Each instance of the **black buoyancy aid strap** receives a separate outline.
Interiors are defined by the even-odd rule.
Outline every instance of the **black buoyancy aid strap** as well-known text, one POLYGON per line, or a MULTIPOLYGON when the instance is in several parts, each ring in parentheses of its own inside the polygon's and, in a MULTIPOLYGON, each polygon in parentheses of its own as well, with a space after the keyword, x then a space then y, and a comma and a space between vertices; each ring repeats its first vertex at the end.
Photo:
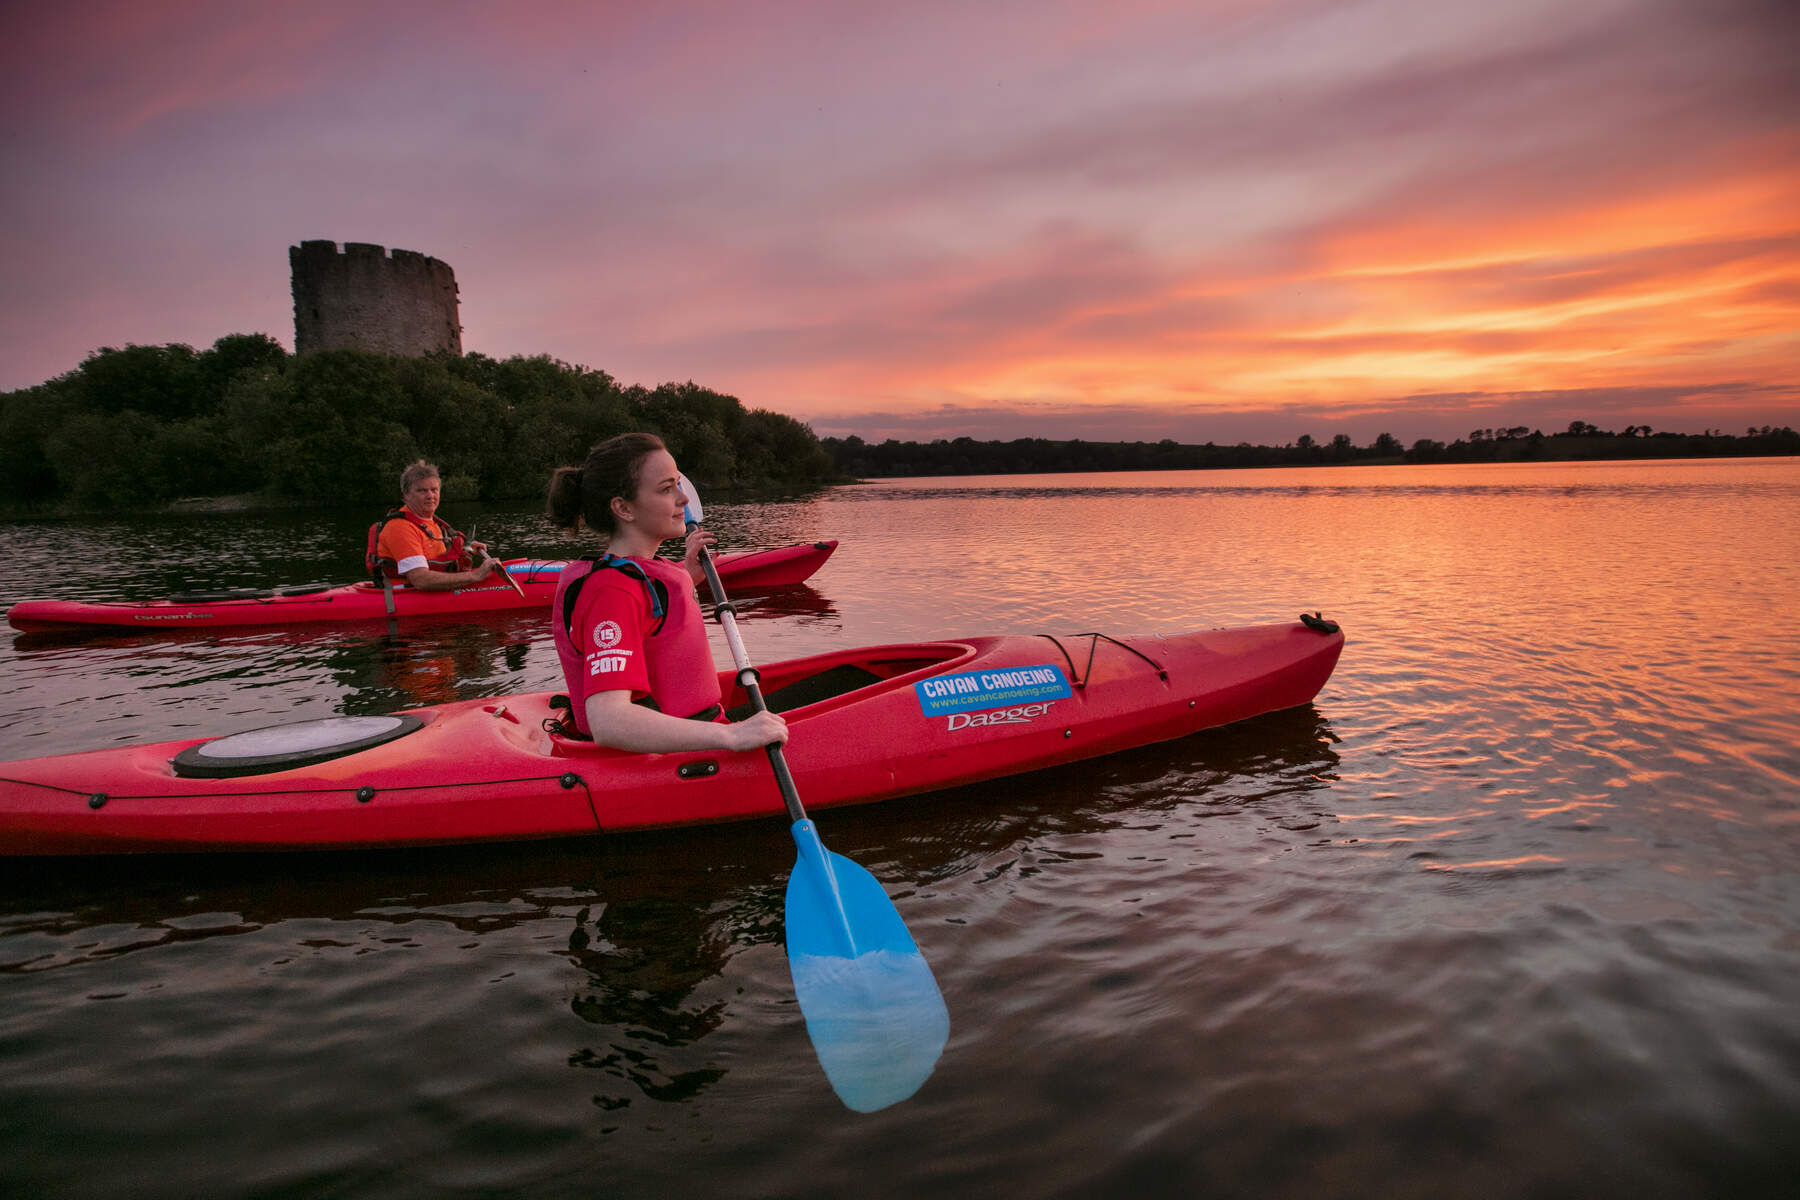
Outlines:
POLYGON ((403 507, 395 512, 398 517, 408 520, 417 525, 428 539, 439 542, 446 557, 440 561, 448 563, 455 569, 460 569, 465 550, 466 535, 456 530, 441 518, 433 516, 428 526, 427 520, 403 507), (430 526, 435 526, 438 532, 434 532, 430 526))
MULTIPOLYGON (((540 725, 547 732, 573 740, 592 741, 591 735, 580 732, 575 723, 572 702, 567 694, 558 694, 551 697, 547 705, 549 709, 560 712, 559 716, 545 718, 540 725)), ((715 704, 683 719, 711 723, 724 713, 721 705, 715 704)), ((659 712, 663 711, 651 697, 644 697, 631 703, 659 712)))
POLYGON ((650 577, 639 564, 631 559, 607 554, 583 556, 580 560, 594 564, 590 570, 572 581, 563 593, 561 619, 572 643, 581 648, 572 624, 574 608, 581 588, 597 569, 615 569, 638 579, 644 584, 651 601, 652 615, 657 621, 649 636, 659 633, 668 615, 666 586, 650 577))
POLYGON ((383 588, 385 615, 392 618, 396 612, 393 581, 386 567, 398 565, 392 560, 381 557, 378 551, 380 535, 388 523, 400 515, 402 510, 396 509, 389 512, 382 518, 369 527, 365 556, 365 566, 372 579, 383 588))
POLYGON ((396 509, 389 512, 369 527, 365 556, 365 565, 372 577, 385 578, 384 565, 391 564, 392 560, 383 559, 378 552, 380 536, 388 523, 399 516, 401 510, 396 509))
MULTIPOLYGON (((716 703, 698 712, 687 715, 682 719, 703 722, 711 722, 724 713, 721 704, 716 703)), ((650 697, 644 697, 631 702, 635 705, 648 708, 659 713, 663 711, 659 705, 650 697)))

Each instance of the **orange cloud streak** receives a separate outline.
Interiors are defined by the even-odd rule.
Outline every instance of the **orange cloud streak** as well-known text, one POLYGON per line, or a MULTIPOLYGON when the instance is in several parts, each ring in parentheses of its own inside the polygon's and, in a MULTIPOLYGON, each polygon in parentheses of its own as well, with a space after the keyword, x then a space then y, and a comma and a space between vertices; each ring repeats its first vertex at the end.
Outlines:
POLYGON ((1087 403, 1231 407, 1300 401, 1348 407, 1423 391, 1519 391, 1666 386, 1701 387, 1745 380, 1800 386, 1800 170, 1778 167, 1573 208, 1491 213, 1421 225, 1412 211, 1332 232, 1311 248, 1301 269, 1224 277, 1203 265, 1185 279, 1058 315, 1040 328, 993 337, 957 358, 821 371, 812 382, 844 396, 940 395, 970 404, 1087 403))

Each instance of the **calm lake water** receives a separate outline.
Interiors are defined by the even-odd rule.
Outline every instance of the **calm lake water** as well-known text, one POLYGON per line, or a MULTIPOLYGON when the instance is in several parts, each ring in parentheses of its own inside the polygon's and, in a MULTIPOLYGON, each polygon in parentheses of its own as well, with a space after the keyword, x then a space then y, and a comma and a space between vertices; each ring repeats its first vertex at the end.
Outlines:
MULTIPOLYGON (((1349 638, 1339 669, 1313 706, 1050 773, 819 816, 825 843, 883 881, 937 975, 952 1021, 937 1071, 913 1099, 871 1116, 846 1111, 823 1080, 794 1000, 782 944, 782 892, 793 853, 783 822, 546 844, 416 852, 0 863, 0 1194, 76 1196, 904 1196, 1587 1197, 1794 1196, 1800 1163, 1800 460, 1756 460, 897 480, 836 489, 795 503, 707 508, 728 549, 841 538, 811 586, 747 610, 743 637, 758 662, 846 645, 985 633, 1162 632, 1327 614, 1349 638)), ((544 618, 518 614, 474 621, 142 638, 0 634, 0 757, 11 758, 561 686, 544 618)), ((0 597, 152 598, 184 589, 350 579, 370 514, 307 513, 0 524, 0 597)), ((446 506, 505 553, 561 557, 571 550, 532 513, 446 506)))

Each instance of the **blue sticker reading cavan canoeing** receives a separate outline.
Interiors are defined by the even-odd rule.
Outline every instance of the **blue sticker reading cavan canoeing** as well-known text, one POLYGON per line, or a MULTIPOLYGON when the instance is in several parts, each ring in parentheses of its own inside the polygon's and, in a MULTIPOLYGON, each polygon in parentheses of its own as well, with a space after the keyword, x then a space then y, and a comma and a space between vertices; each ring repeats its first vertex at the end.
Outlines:
POLYGON ((1028 702, 1068 698, 1072 694, 1066 677, 1058 666, 1046 665, 944 674, 913 684, 924 714, 930 716, 987 709, 1028 702))

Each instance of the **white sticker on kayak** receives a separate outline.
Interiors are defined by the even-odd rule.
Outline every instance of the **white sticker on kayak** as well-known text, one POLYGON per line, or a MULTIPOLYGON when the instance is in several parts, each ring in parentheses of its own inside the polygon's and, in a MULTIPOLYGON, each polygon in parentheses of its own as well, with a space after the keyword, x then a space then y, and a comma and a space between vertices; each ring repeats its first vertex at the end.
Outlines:
POLYGON ((991 709, 1071 697, 1072 693, 1067 678, 1058 666, 1044 665, 946 674, 917 682, 913 686, 925 715, 932 716, 991 709))
POLYGON ((985 728, 1002 725, 1025 724, 1047 713, 1053 706, 1053 702, 1046 701, 1006 709, 975 712, 952 713, 947 716, 947 729, 952 732, 966 728, 985 728))

